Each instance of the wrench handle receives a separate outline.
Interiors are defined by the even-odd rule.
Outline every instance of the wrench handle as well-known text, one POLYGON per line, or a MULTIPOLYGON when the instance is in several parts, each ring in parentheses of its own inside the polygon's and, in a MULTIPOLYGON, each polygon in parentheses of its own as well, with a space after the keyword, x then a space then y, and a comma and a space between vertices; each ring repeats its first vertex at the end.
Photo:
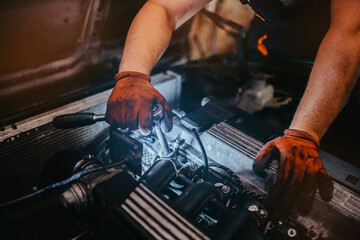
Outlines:
POLYGON ((53 124, 56 128, 63 129, 75 128, 90 125, 95 123, 98 121, 104 121, 105 119, 105 115, 97 115, 93 113, 76 113, 74 114, 70 114, 60 115, 58 116, 53 119, 53 124))

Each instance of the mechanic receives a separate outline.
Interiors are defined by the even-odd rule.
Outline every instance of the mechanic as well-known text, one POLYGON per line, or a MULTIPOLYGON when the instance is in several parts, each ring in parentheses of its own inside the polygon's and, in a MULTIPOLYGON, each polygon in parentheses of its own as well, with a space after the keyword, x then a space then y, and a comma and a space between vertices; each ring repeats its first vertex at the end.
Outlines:
MULTIPOLYGON (((270 201, 273 207, 284 214, 295 207, 305 214, 309 211, 317 189, 324 200, 328 201, 332 198, 333 184, 323 165, 318 152, 319 148, 319 141, 344 105, 354 86, 359 72, 360 54, 360 0, 332 0, 326 2, 330 4, 331 14, 331 24, 319 47, 306 89, 298 107, 289 129, 284 131, 284 135, 267 143, 257 154, 253 168, 255 172, 261 173, 271 159, 278 159, 280 163, 274 186, 270 190, 270 201)), ((173 31, 189 19, 212 0, 184 0, 180 1, 166 0, 149 0, 142 8, 134 19, 128 34, 118 73, 115 77, 117 83, 108 101, 106 116, 107 122, 116 127, 133 131, 139 130, 144 135, 149 135, 152 121, 151 109, 154 104, 162 104, 165 110, 164 123, 168 132, 172 130, 172 113, 164 97, 151 86, 149 75, 153 67, 168 46, 173 31)), ((265 21, 286 21, 286 10, 293 11, 299 5, 315 2, 310 0, 248 0, 253 10, 265 21), (281 10, 277 11, 277 6, 281 6, 281 10)))

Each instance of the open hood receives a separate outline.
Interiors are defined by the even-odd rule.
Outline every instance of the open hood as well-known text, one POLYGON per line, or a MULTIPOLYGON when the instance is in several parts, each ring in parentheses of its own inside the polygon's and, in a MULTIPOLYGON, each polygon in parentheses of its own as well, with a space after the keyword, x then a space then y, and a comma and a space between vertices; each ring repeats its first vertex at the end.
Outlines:
MULTIPOLYGON (((113 76, 117 72, 122 50, 127 32, 133 18, 146 1, 106 0, 60 0, 0 1, 0 50, 1 54, 0 65, 0 127, 48 109, 53 108, 113 86, 113 76)), ((170 56, 180 55, 187 50, 183 46, 186 42, 186 34, 178 34, 174 43, 176 54, 170 56)), ((172 52, 171 47, 168 52, 172 52)))

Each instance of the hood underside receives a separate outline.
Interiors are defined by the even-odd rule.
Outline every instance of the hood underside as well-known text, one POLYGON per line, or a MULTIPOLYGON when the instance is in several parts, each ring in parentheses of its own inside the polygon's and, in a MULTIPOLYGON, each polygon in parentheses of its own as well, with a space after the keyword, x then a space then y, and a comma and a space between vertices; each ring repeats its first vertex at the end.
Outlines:
MULTIPOLYGON (((0 51, 2 56, 0 62, 0 127, 44 111, 108 88, 113 87, 113 77, 117 70, 127 32, 133 18, 146 1, 106 0, 82 0, 78 1, 66 0, 19 1, 0 1, 0 51)), ((168 52, 177 52, 171 55, 172 59, 186 51, 183 45, 186 41, 186 34, 182 34, 182 28, 177 34, 176 41, 173 41, 168 52)))

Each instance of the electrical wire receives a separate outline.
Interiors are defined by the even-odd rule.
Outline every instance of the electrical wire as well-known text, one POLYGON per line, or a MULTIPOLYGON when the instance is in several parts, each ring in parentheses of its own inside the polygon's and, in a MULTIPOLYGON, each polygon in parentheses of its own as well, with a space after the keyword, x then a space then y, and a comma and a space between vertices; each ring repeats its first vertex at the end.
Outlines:
POLYGON ((24 200, 43 193, 47 191, 55 189, 66 185, 79 179, 85 175, 117 166, 123 164, 123 162, 119 162, 111 164, 105 166, 101 166, 93 168, 82 170, 68 178, 50 185, 43 188, 35 192, 16 199, 11 201, 0 204, 0 207, 8 206, 8 205, 24 200))
MULTIPOLYGON (((223 165, 216 163, 210 163, 209 166, 209 168, 213 167, 214 168, 218 168, 223 170, 230 174, 232 178, 231 181, 240 189, 235 191, 234 195, 241 194, 241 195, 245 195, 249 197, 251 197, 257 200, 262 204, 266 204, 267 200, 266 198, 259 194, 250 190, 247 190, 245 187, 237 174, 227 167, 223 165)), ((206 167, 203 165, 199 167, 195 174, 195 176, 197 172, 200 172, 206 167)), ((191 180, 194 181, 194 178, 191 180)))
POLYGON ((25 196, 18 198, 14 200, 11 200, 11 201, 0 204, 0 208, 3 207, 7 206, 20 201, 30 198, 34 196, 35 196, 35 192, 30 194, 29 194, 25 196))
POLYGON ((234 195, 239 194, 246 195, 258 200, 259 201, 263 204, 266 203, 267 200, 262 196, 250 190, 247 190, 244 186, 238 175, 230 169, 220 164, 214 163, 210 163, 209 166, 221 169, 229 173, 238 185, 237 187, 240 187, 240 191, 237 190, 234 195))
POLYGON ((204 176, 204 180, 206 181, 208 180, 209 168, 208 159, 206 154, 205 149, 203 145, 199 136, 199 135, 195 129, 192 129, 192 131, 200 147, 202 154, 202 155, 204 162, 205 167, 204 176))
POLYGON ((176 174, 175 177, 179 177, 178 176, 182 169, 183 169, 189 165, 187 164, 185 164, 178 169, 177 168, 175 162, 168 158, 160 158, 153 163, 154 165, 157 162, 167 160, 165 161, 170 161, 172 164, 174 168, 176 174))

